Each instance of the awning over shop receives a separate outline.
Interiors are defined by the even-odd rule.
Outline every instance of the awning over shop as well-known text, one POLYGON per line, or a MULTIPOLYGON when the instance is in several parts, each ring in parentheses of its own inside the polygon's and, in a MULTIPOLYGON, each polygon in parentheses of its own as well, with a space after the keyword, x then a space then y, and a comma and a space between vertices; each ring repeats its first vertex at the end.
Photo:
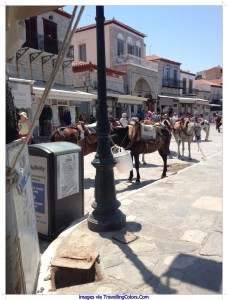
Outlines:
POLYGON ((162 98, 176 100, 180 102, 178 103, 184 103, 189 104, 196 103, 196 99, 194 98, 195 99, 191 98, 186 98, 182 97, 172 96, 158 95, 159 98, 162 98))
POLYGON ((15 82, 19 83, 28 84, 32 85, 35 81, 34 80, 30 80, 18 78, 9 77, 9 81, 11 82, 15 82))
POLYGON ((208 104, 209 106, 214 107, 221 107, 223 105, 215 104, 208 104))
POLYGON ((196 104, 207 105, 209 105, 209 101, 208 100, 204 100, 200 99, 201 100, 196 100, 196 104))
POLYGON ((143 103, 143 102, 147 101, 147 98, 135 96, 129 95, 123 95, 111 93, 107 93, 107 97, 116 98, 118 103, 128 104, 132 105, 136 104, 137 105, 142 105, 143 103))
POLYGON ((196 104, 209 105, 209 101, 204 99, 196 98, 192 98, 182 97, 174 96, 158 95, 159 98, 163 98, 176 100, 180 102, 178 103, 192 104, 196 104))
POLYGON ((133 104, 131 105, 135 104, 142 105, 146 100, 147 102, 147 98, 135 96, 129 95, 119 95, 118 98, 118 103, 129 104, 133 104))
MULTIPOLYGON (((97 99, 97 95, 80 91, 75 91, 56 89, 51 89, 49 93, 49 98, 53 98, 59 100, 65 100, 84 101, 92 101, 97 99)), ((33 85, 33 95, 39 97, 40 97, 43 95, 44 89, 43 87, 34 87, 33 85)))
POLYGON ((120 94, 108 93, 107 93, 107 97, 116 98, 117 98, 121 95, 120 94))

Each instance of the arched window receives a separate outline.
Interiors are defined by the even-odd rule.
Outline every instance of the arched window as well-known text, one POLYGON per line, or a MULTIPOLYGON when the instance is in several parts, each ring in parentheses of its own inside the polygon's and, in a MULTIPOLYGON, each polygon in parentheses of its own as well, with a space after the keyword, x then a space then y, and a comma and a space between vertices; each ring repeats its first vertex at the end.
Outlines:
POLYGON ((135 56, 139 57, 140 59, 141 57, 141 45, 139 41, 137 41, 135 47, 135 56))
POLYGON ((124 39, 122 34, 120 33, 118 33, 117 40, 117 56, 121 56, 124 55, 124 39))
POLYGON ((170 67, 168 66, 166 66, 165 71, 165 81, 168 82, 170 81, 170 67))
POLYGON ((134 54, 134 50, 132 38, 128 37, 127 42, 127 54, 135 55, 134 54))

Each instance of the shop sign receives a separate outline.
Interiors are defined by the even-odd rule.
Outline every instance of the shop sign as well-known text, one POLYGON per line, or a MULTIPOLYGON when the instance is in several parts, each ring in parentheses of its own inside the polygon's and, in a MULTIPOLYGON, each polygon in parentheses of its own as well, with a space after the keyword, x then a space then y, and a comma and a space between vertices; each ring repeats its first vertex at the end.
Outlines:
POLYGON ((31 108, 31 89, 30 85, 26 84, 23 84, 15 82, 9 81, 9 85, 11 89, 11 92, 14 98, 14 103, 17 108, 31 108))

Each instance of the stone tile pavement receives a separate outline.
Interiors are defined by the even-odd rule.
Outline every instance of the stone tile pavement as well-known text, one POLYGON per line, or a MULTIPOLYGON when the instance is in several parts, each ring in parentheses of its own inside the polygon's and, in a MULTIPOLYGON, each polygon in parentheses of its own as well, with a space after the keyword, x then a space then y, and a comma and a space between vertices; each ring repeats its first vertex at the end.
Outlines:
POLYGON ((144 295, 223 295, 225 286, 223 281, 223 177, 222 133, 219 137, 214 131, 213 136, 216 141, 214 150, 204 148, 207 160, 201 160, 175 174, 128 192, 117 199, 122 203, 120 209, 126 216, 126 226, 120 231, 98 233, 90 231, 87 226, 87 214, 81 222, 71 226, 56 238, 44 252, 41 259, 41 267, 36 294, 61 295, 121 295, 125 294, 144 295), (51 271, 51 263, 60 250, 84 249, 94 253, 98 253, 99 257, 95 264, 95 272, 97 276, 93 282, 80 284, 73 284, 57 282, 53 283, 53 277, 51 271), (132 241, 128 243, 121 242, 122 236, 128 236, 132 241))

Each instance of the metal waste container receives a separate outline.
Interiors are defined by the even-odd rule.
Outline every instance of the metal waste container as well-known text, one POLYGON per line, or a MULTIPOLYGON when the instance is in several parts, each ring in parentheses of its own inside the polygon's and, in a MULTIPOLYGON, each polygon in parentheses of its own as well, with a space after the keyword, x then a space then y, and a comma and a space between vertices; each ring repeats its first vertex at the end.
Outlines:
POLYGON ((45 143, 28 145, 33 193, 34 197, 36 218, 38 234, 42 238, 49 240, 53 240, 56 236, 70 225, 74 221, 84 216, 84 162, 83 149, 75 144, 67 142, 53 142, 49 143, 45 143))

